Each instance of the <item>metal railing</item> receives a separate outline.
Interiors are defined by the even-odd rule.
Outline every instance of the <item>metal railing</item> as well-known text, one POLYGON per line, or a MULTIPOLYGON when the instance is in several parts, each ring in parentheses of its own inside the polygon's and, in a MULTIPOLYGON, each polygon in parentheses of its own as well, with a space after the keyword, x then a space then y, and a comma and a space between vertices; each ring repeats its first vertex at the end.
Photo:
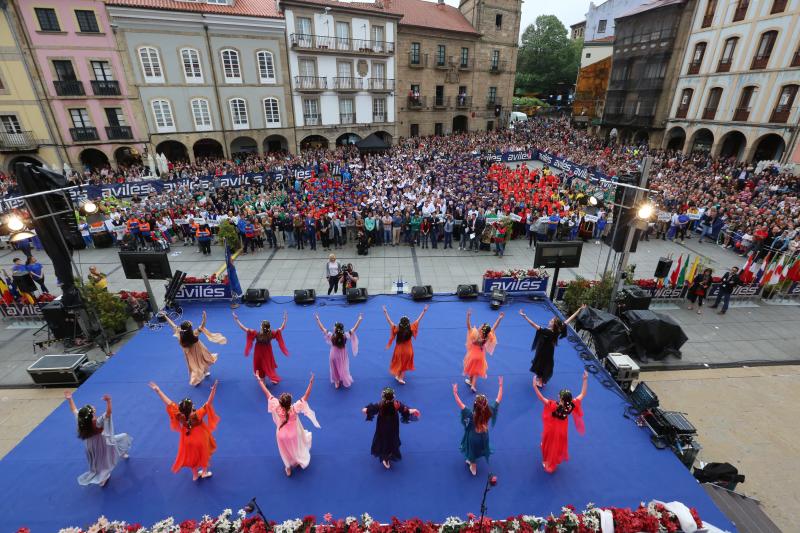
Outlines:
POLYGON ((438 69, 445 69, 449 68, 449 65, 446 56, 441 56, 437 54, 434 61, 434 66, 438 69))
POLYGON ((355 123, 355 114, 353 113, 340 113, 340 124, 351 124, 355 123))
POLYGON ((417 53, 409 52, 408 63, 409 68, 423 68, 427 67, 428 61, 428 53, 417 53))
POLYGON ((309 126, 315 126, 320 124, 320 114, 304 114, 303 119, 304 117, 304 125, 309 126))
POLYGON ((449 107, 450 103, 450 96, 434 96, 432 106, 435 108, 445 108, 449 107))
POLYGON ((745 122, 749 119, 750 108, 736 108, 733 117, 733 121, 745 122))
POLYGON ((56 93, 59 96, 85 96, 85 91, 82 82, 78 80, 70 80, 66 81, 62 80, 55 80, 53 81, 56 93))
POLYGON ((295 89, 302 91, 321 91, 327 89, 327 77, 303 76, 295 76, 295 89))
POLYGON ((387 117, 386 113, 373 113, 373 122, 377 123, 381 123, 386 122, 387 117))
POLYGON ((408 96, 407 107, 410 109, 421 109, 425 107, 426 101, 426 96, 420 96, 416 97, 408 96))
POLYGON ((37 148, 39 145, 38 141, 34 138, 31 131, 20 131, 15 133, 0 132, 0 150, 12 151, 17 150, 28 150, 37 148))
POLYGON ((463 58, 459 57, 456 62, 459 70, 472 70, 474 66, 474 58, 463 58))
POLYGON ((676 118, 686 118, 686 117, 688 113, 689 106, 687 105, 685 106, 679 106, 679 107, 676 112, 676 118))
POLYGON ((363 89, 363 84, 361 79, 356 77, 333 77, 333 86, 334 90, 345 91, 357 91, 363 89))
POLYGON ((110 140, 118 140, 131 139, 133 138, 131 126, 109 126, 105 128, 107 138, 110 140))
POLYGON ((769 122, 774 123, 787 123, 791 109, 790 106, 782 105, 777 105, 774 109, 771 115, 769 122))
POLYGON ((500 60, 498 61, 491 61, 489 67, 489 73, 501 73, 506 70, 507 60, 500 60))
POLYGON ((94 141, 99 140, 98 132, 96 127, 74 127, 69 129, 73 141, 78 142, 94 141))
POLYGON ((387 41, 367 39, 358 39, 308 34, 299 34, 295 33, 290 35, 290 43, 293 48, 312 49, 321 51, 342 52, 354 52, 366 54, 385 55, 390 55, 395 53, 395 43, 387 41))
POLYGON ((462 109, 471 107, 472 97, 467 95, 458 95, 455 100, 456 102, 456 108, 462 109))
POLYGON ((487 97, 486 104, 487 109, 493 109, 497 105, 502 105, 502 97, 496 96, 494 97, 487 97))
POLYGON ((395 90, 395 79, 370 78, 368 81, 369 90, 379 92, 390 92, 395 90))
POLYGON ((728 59, 721 59, 718 64, 717 68, 717 72, 729 72, 732 64, 732 59, 730 58, 728 59))
POLYGON ((91 85, 94 96, 115 96, 121 94, 120 85, 118 81, 112 80, 91 80, 91 85))
POLYGON ((708 107, 704 108, 702 115, 703 120, 714 120, 717 111, 717 107, 715 106, 713 107, 708 107))
POLYGON ((769 61, 770 57, 769 55, 761 57, 755 56, 751 64, 751 70, 761 70, 766 69, 769 61))
POLYGON ((698 74, 700 70, 701 65, 701 61, 696 61, 698 62, 694 62, 690 63, 687 73, 689 75, 691 75, 698 74))

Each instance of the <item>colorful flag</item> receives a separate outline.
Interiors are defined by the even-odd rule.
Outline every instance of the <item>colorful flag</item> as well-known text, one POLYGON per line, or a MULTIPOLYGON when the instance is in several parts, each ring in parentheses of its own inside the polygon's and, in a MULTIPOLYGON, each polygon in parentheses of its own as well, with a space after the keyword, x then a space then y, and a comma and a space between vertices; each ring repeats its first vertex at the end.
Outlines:
POLYGON ((764 259, 755 275, 754 283, 760 283, 763 277, 770 263, 772 257, 772 253, 770 251, 764 259))
POLYGON ((784 254, 776 266, 773 276, 771 280, 771 284, 776 284, 783 281, 785 278, 785 268, 788 261, 788 256, 784 254))
POLYGON ((14 303, 14 297, 8 285, 0 278, 0 300, 2 300, 2 303, 9 304, 9 305, 14 303))
POLYGON ((786 278, 790 279, 791 281, 796 282, 800 281, 800 257, 798 257, 787 271, 786 278))
POLYGON ((687 278, 689 281, 693 281, 696 274, 697 274, 699 265, 699 264, 700 259, 698 255, 690 268, 688 273, 687 278))
POLYGON ((669 280, 670 278, 670 283, 673 287, 676 286, 678 278, 679 273, 681 268, 682 258, 682 254, 681 254, 675 268, 670 275, 669 280))
POLYGON ((690 257, 690 255, 687 255, 687 259, 682 268, 677 281, 677 286, 683 286, 685 282, 686 278, 686 275, 689 263, 690 257))

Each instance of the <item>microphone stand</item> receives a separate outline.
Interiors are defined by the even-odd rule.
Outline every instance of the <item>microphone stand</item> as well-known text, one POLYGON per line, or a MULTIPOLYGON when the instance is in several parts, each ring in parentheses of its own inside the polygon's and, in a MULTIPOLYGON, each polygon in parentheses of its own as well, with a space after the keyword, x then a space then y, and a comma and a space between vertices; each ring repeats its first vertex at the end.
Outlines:
POLYGON ((490 472, 487 477, 484 490, 480 508, 481 514, 480 513, 479 529, 479 533, 483 533, 483 521, 487 508, 486 501, 488 492, 491 488, 491 481, 494 475, 490 472))

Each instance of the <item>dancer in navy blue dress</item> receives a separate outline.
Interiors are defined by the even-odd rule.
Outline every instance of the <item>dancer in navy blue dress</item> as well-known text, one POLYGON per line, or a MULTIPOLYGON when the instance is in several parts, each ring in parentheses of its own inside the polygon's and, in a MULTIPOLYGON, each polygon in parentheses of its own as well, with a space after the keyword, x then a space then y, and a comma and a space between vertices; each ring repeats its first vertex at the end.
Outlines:
POLYGON ((567 325, 574 320, 581 311, 587 307, 585 303, 563 323, 558 317, 552 317, 547 327, 543 327, 535 323, 525 314, 524 310, 520 309, 519 314, 533 327, 537 330, 531 348, 535 352, 531 365, 530 371, 536 375, 536 382, 538 386, 542 387, 549 381, 553 374, 554 366, 554 351, 559 338, 564 338, 567 334, 567 325))
POLYGON ((464 434, 460 445, 460 449, 473 476, 477 474, 477 460, 481 457, 485 457, 487 462, 492 451, 489 440, 489 421, 494 426, 497 416, 498 409, 503 395, 503 380, 502 376, 498 378, 499 386, 497 397, 493 404, 489 406, 486 396, 481 394, 476 396, 472 410, 467 408, 458 396, 458 385, 453 384, 453 392, 456 403, 461 410, 461 422, 464 427, 464 434))
POLYGON ((407 423, 412 420, 412 417, 418 418, 420 414, 419 410, 407 407, 395 398, 394 390, 388 387, 383 390, 380 402, 370 404, 362 409, 367 421, 371 421, 377 416, 376 428, 372 443, 371 454, 380 459, 383 465, 388 470, 391 466, 390 461, 399 461, 402 457, 400 450, 400 422, 407 423))

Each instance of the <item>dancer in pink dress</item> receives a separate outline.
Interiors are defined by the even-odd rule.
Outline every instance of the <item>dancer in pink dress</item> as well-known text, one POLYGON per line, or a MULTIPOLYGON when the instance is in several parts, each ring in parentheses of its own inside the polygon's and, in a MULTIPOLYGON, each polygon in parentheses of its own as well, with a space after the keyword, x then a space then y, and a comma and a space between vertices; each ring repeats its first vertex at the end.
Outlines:
POLYGON ((281 379, 277 372, 277 366, 273 353, 271 341, 275 340, 282 353, 288 357, 289 353, 282 336, 282 332, 287 324, 288 313, 284 312, 282 325, 277 329, 272 331, 270 321, 261 321, 260 331, 249 329, 240 322, 237 315, 233 313, 234 322, 247 334, 245 353, 247 358, 254 345, 253 371, 262 378, 267 377, 271 380, 272 384, 278 384, 281 379))
POLYGON ((349 331, 345 332, 344 325, 340 322, 335 323, 333 332, 327 330, 320 320, 318 314, 314 314, 315 318, 320 329, 323 333, 327 343, 331 346, 329 358, 330 368, 330 377, 331 381, 337 389, 342 385, 346 388, 350 387, 353 382, 349 369, 349 360, 347 355, 346 346, 348 340, 350 340, 353 356, 357 356, 358 350, 358 339, 356 335, 356 331, 363 319, 363 314, 359 314, 358 318, 355 324, 349 331))
POLYGON ((201 324, 195 331, 190 321, 183 321, 179 327, 165 314, 165 319, 172 328, 174 335, 178 340, 184 353, 189 373, 189 384, 197 387, 210 373, 210 366, 217 361, 217 353, 211 353, 200 339, 200 333, 204 334, 209 341, 218 344, 226 344, 227 340, 222 334, 209 332, 205 327, 206 321, 206 312, 203 310, 201 324))
POLYGON ((257 380, 268 400, 268 411, 271 415, 276 426, 276 439, 280 455, 285 467, 286 476, 291 476, 292 468, 298 466, 304 469, 310 464, 310 451, 312 443, 312 434, 304 428, 299 417, 300 413, 305 414, 316 428, 321 428, 314 414, 307 402, 311 392, 314 380, 314 376, 312 372, 304 397, 292 404, 292 396, 288 393, 282 393, 278 399, 272 395, 260 377, 256 374, 257 380))

